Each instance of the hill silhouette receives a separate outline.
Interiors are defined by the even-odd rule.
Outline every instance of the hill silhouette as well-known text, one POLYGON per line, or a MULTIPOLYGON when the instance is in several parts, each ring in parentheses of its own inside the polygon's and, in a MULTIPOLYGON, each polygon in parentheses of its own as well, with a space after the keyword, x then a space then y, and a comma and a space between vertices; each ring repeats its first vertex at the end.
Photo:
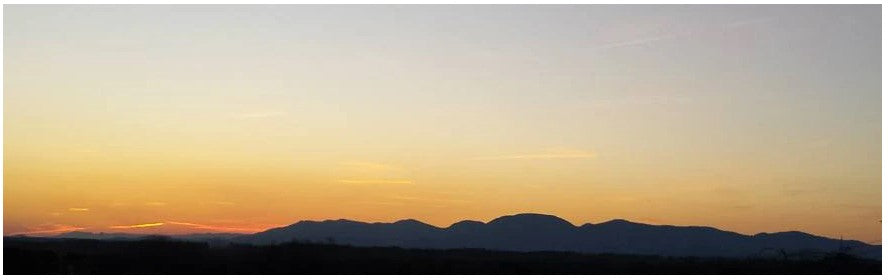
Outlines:
MULTIPOLYGON (((302 221, 290 225, 252 234, 239 234, 217 233, 178 235, 168 237, 177 240, 208 242, 215 245, 235 243, 257 245, 272 245, 293 242, 303 242, 333 244, 368 247, 394 247, 424 249, 479 249, 522 252, 555 251, 600 254, 654 255, 670 257, 777 258, 815 258, 831 252, 840 252, 860 258, 881 260, 881 246, 867 244, 859 241, 831 239, 796 231, 746 235, 709 227, 689 226, 653 225, 618 219, 596 224, 587 223, 579 226, 553 215, 527 213, 500 217, 487 222, 464 220, 443 229, 411 218, 391 223, 371 223, 348 220, 302 221)), ((60 238, 115 240, 136 240, 147 236, 134 234, 72 232, 54 236, 60 238)))
POLYGON ((598 224, 584 224, 578 227, 557 216, 527 213, 500 217, 485 223, 477 221, 461 221, 445 228, 440 228, 414 220, 404 220, 393 223, 367 223, 347 220, 303 221, 291 225, 253 234, 234 237, 231 242, 254 244, 276 244, 293 241, 323 242, 359 246, 392 246, 406 248, 445 249, 473 248, 494 250, 528 252, 533 251, 568 251, 572 252, 707 257, 747 257, 781 255, 813 255, 841 251, 862 258, 881 259, 881 246, 850 240, 839 240, 798 232, 761 233, 751 236, 710 227, 690 226, 652 225, 618 219, 598 224))

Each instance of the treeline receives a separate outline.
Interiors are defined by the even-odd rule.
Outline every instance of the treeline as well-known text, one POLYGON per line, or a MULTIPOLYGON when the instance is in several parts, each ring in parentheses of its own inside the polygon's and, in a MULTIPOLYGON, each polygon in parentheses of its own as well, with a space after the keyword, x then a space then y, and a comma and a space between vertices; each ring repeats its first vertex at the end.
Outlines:
POLYGON ((155 238, 131 241, 113 241, 70 239, 15 238, 6 237, 4 241, 4 274, 881 274, 881 261, 860 259, 841 253, 828 254, 819 259, 799 260, 765 259, 682 258, 632 255, 588 254, 560 252, 507 252, 471 249, 437 250, 406 249, 391 247, 356 247, 339 245, 296 242, 278 245, 260 246, 235 244, 223 245, 155 238))

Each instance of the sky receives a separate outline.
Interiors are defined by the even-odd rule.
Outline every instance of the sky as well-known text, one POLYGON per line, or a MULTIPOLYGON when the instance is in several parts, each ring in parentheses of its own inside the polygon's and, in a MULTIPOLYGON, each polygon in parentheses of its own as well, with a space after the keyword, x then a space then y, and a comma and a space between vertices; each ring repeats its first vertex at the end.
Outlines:
POLYGON ((879 5, 763 6, 534 5, 530 6, 145 6, 37 6, 5 5, 4 10, 4 95, 3 234, 51 235, 68 231, 177 233, 219 231, 248 233, 305 220, 348 219, 380 223, 412 218, 443 227, 464 219, 487 221, 500 216, 528 212, 557 215, 577 225, 623 219, 652 224, 704 225, 747 234, 796 230, 881 244, 881 13, 879 5))

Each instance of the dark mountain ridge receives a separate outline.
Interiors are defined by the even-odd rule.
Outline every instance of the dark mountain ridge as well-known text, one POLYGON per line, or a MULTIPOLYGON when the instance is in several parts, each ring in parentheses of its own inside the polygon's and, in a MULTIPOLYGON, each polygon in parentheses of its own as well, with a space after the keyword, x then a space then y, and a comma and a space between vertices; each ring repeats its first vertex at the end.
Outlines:
MULTIPOLYGON (((653 225, 618 219, 596 224, 586 223, 578 227, 556 216, 540 214, 519 214, 496 218, 486 223, 478 221, 464 220, 442 228, 411 219, 402 220, 391 223, 370 223, 348 220, 303 221, 253 234, 197 234, 174 236, 170 238, 194 241, 220 241, 258 245, 271 245, 295 241, 300 242, 327 243, 368 247, 396 247, 422 249, 461 249, 466 248, 524 252, 539 251, 561 251, 598 254, 602 253, 691 257, 718 257, 741 258, 749 257, 798 258, 812 257, 838 252, 869 259, 881 259, 881 246, 868 244, 859 241, 831 239, 796 231, 746 235, 709 227, 689 226, 653 225)), ((56 236, 64 238, 95 239, 125 239, 145 237, 137 235, 72 232, 56 236)))
POLYGON ((322 242, 360 246, 391 246, 407 248, 438 249, 474 248, 509 251, 568 251, 586 253, 600 253, 711 257, 748 257, 767 256, 782 257, 790 255, 820 254, 840 251, 860 257, 875 259, 881 259, 881 246, 850 240, 839 240, 797 232, 759 233, 751 236, 710 227, 692 226, 652 225, 618 219, 596 224, 586 223, 578 227, 556 216, 540 214, 517 214, 494 219, 487 223, 476 221, 461 221, 443 229, 414 220, 404 220, 393 223, 368 223, 338 220, 330 220, 319 222, 302 222, 253 234, 232 238, 234 242, 257 244, 277 244, 292 241, 322 242))

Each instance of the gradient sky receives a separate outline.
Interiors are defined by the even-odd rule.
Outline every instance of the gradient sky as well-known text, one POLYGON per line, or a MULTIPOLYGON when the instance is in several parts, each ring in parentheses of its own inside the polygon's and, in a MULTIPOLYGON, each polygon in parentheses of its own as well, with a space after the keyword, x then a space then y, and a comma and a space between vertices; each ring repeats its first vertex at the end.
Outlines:
POLYGON ((881 243, 881 15, 880 6, 639 6, 26 6, 4 6, 4 234, 54 234, 70 230, 173 233, 217 231, 253 232, 306 219, 347 219, 388 222, 411 217, 442 227, 465 218, 486 221, 499 216, 524 212, 556 214, 578 225, 619 218, 654 224, 706 225, 748 234, 793 230, 881 243))

